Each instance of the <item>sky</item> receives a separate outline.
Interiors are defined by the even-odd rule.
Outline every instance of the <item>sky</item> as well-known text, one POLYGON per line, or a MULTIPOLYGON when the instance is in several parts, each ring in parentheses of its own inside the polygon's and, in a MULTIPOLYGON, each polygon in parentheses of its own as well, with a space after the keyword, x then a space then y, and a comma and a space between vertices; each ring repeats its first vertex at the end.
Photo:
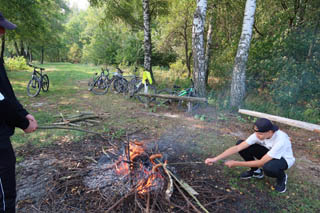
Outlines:
POLYGON ((77 5, 78 8, 82 10, 86 10, 88 8, 89 4, 88 0, 69 0, 69 4, 71 5, 75 5, 73 4, 77 5))

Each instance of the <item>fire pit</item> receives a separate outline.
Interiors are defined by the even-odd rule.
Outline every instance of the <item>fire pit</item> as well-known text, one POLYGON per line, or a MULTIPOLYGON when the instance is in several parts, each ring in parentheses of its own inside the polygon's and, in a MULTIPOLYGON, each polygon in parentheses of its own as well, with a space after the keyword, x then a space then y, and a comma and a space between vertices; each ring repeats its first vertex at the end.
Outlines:
MULTIPOLYGON (((199 201, 196 197, 198 194, 192 187, 182 180, 177 178, 173 171, 175 171, 174 167, 169 167, 165 154, 146 148, 144 143, 136 142, 128 142, 121 150, 117 152, 113 150, 104 151, 104 154, 97 163, 90 166, 90 173, 84 179, 84 183, 86 187, 93 191, 98 190, 105 200, 113 201, 112 205, 108 207, 107 212, 117 212, 117 207, 122 203, 122 208, 126 208, 126 201, 132 207, 140 209, 140 211, 133 210, 128 210, 131 212, 150 212, 154 210, 158 212, 167 212, 169 207, 175 207, 184 210, 185 206, 180 206, 171 201, 171 197, 175 194, 175 199, 183 199, 187 204, 187 209, 191 208, 196 212, 209 212, 199 201), (179 193, 173 193, 175 189, 179 193), (163 209, 164 205, 168 208, 163 209), (201 211, 198 209, 200 207, 201 211)), ((126 210, 122 209, 122 212, 126 210)))
POLYGON ((162 154, 158 153, 149 155, 145 150, 145 148, 142 143, 135 142, 131 142, 118 154, 109 154, 105 153, 99 160, 97 165, 92 165, 90 174, 83 180, 86 186, 91 189, 100 188, 106 196, 110 196, 110 191, 116 194, 124 195, 133 190, 140 195, 143 195, 147 193, 158 193, 164 189, 165 181, 163 167, 164 163, 162 162, 163 158, 162 154))

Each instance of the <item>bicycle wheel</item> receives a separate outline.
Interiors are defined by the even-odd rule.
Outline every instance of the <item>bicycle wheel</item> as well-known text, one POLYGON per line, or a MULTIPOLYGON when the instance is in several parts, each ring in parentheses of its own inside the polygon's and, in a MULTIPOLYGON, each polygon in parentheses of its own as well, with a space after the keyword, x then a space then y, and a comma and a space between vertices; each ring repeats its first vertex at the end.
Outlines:
MULTIPOLYGON (((149 97, 137 95, 138 100, 142 103, 149 103, 157 101, 155 97, 149 97)), ((157 94, 156 92, 156 88, 152 85, 148 85, 148 89, 147 94, 157 94)), ((145 93, 145 89, 143 84, 142 83, 138 89, 137 93, 145 93)))
POLYGON ((27 92, 28 96, 33 97, 37 96, 40 92, 41 87, 41 83, 39 78, 35 76, 33 76, 31 80, 29 82, 27 86, 27 92))
MULTIPOLYGON (((160 98, 158 98, 157 97, 156 102, 159 105, 163 105, 170 104, 172 103, 172 99, 168 99, 162 98, 164 99, 160 98)), ((156 93, 158 94, 169 95, 173 95, 173 91, 167 88, 165 89, 163 89, 156 93)))
POLYGON ((138 85, 141 84, 141 80, 137 79, 138 78, 134 78, 132 79, 131 79, 128 85, 128 92, 130 97, 132 97, 137 93, 138 89, 138 85))
MULTIPOLYGON (((180 101, 178 102, 178 106, 180 109, 187 110, 188 110, 188 104, 189 102, 187 101, 180 101)), ((197 109, 201 106, 201 102, 190 102, 191 106, 192 110, 196 110, 197 109)), ((189 91, 186 96, 189 97, 197 97, 194 90, 193 91, 189 91)), ((203 105, 203 106, 207 106, 205 102, 203 105)))
POLYGON ((42 84, 42 90, 45 92, 47 92, 49 88, 49 79, 47 75, 45 74, 43 75, 42 84))
POLYGON ((109 88, 109 84, 107 84, 105 80, 100 77, 93 83, 91 90, 94 94, 98 95, 102 95, 107 93, 109 88))
POLYGON ((113 84, 114 88, 115 91, 119 93, 127 93, 128 91, 128 81, 126 79, 122 78, 119 78, 115 80, 113 84))

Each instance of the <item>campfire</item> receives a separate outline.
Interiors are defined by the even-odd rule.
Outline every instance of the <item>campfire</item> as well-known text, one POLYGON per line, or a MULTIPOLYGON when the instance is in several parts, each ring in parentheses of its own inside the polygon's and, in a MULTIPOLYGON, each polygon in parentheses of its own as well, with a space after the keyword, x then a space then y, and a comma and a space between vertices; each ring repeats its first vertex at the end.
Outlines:
POLYGON ((129 178, 131 182, 131 186, 135 187, 138 194, 142 195, 148 192, 152 192, 161 191, 164 185, 164 178, 160 169, 164 165, 160 161, 157 163, 154 161, 157 159, 161 159, 163 154, 155 154, 148 156, 143 147, 141 143, 129 143, 129 147, 126 151, 124 156, 120 156, 118 160, 114 164, 114 170, 116 174, 120 176, 129 178))
POLYGON ((208 212, 195 197, 199 194, 183 180, 178 179, 174 173, 174 168, 169 166, 164 153, 147 150, 143 143, 132 141, 123 146, 121 150, 117 152, 113 150, 104 151, 104 154, 96 164, 92 164, 90 173, 84 180, 85 185, 90 189, 94 190, 98 189, 105 199, 116 201, 111 205, 106 212, 114 212, 117 207, 126 200, 130 200, 134 202, 134 206, 139 207, 142 212, 150 212, 154 210, 158 212, 165 212, 168 210, 156 209, 160 206, 171 206, 175 204, 170 200, 174 193, 174 188, 181 194, 177 196, 182 198, 197 212, 208 212), (200 211, 196 205, 203 209, 200 211))

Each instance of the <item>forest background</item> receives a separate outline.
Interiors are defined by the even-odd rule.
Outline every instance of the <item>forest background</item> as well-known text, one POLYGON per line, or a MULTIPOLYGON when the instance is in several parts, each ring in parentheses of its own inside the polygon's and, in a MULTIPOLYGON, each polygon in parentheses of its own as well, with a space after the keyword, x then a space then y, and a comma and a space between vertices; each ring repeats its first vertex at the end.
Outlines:
MULTIPOLYGON (((143 66, 144 54, 143 8, 141 0, 117 1, 90 0, 91 7, 87 10, 80 10, 74 7, 69 7, 65 0, 10 0, 0 0, 0 11, 10 20, 18 25, 17 30, 8 32, 6 38, 2 40, 2 53, 5 57, 6 65, 9 70, 15 70, 18 64, 25 60, 34 61, 84 63, 105 66, 119 66, 132 71, 134 66, 143 66)), ((265 1, 257 0, 256 5, 255 21, 246 71, 246 95, 241 107, 248 109, 315 123, 320 123, 320 39, 319 34, 320 2, 315 0, 271 0, 265 1)), ((156 79, 157 83, 165 87, 175 83, 186 87, 193 72, 192 41, 192 25, 197 2, 192 0, 150 0, 152 48, 152 62, 153 70, 163 74, 161 79, 156 79)), ((209 49, 210 59, 208 68, 207 93, 211 104, 221 109, 227 109, 230 105, 230 87, 233 66, 242 28, 246 0, 232 1, 223 0, 219 1, 208 0, 205 33, 205 40, 212 36, 212 44, 209 49), (208 34, 210 24, 212 28, 212 34, 208 34)))

